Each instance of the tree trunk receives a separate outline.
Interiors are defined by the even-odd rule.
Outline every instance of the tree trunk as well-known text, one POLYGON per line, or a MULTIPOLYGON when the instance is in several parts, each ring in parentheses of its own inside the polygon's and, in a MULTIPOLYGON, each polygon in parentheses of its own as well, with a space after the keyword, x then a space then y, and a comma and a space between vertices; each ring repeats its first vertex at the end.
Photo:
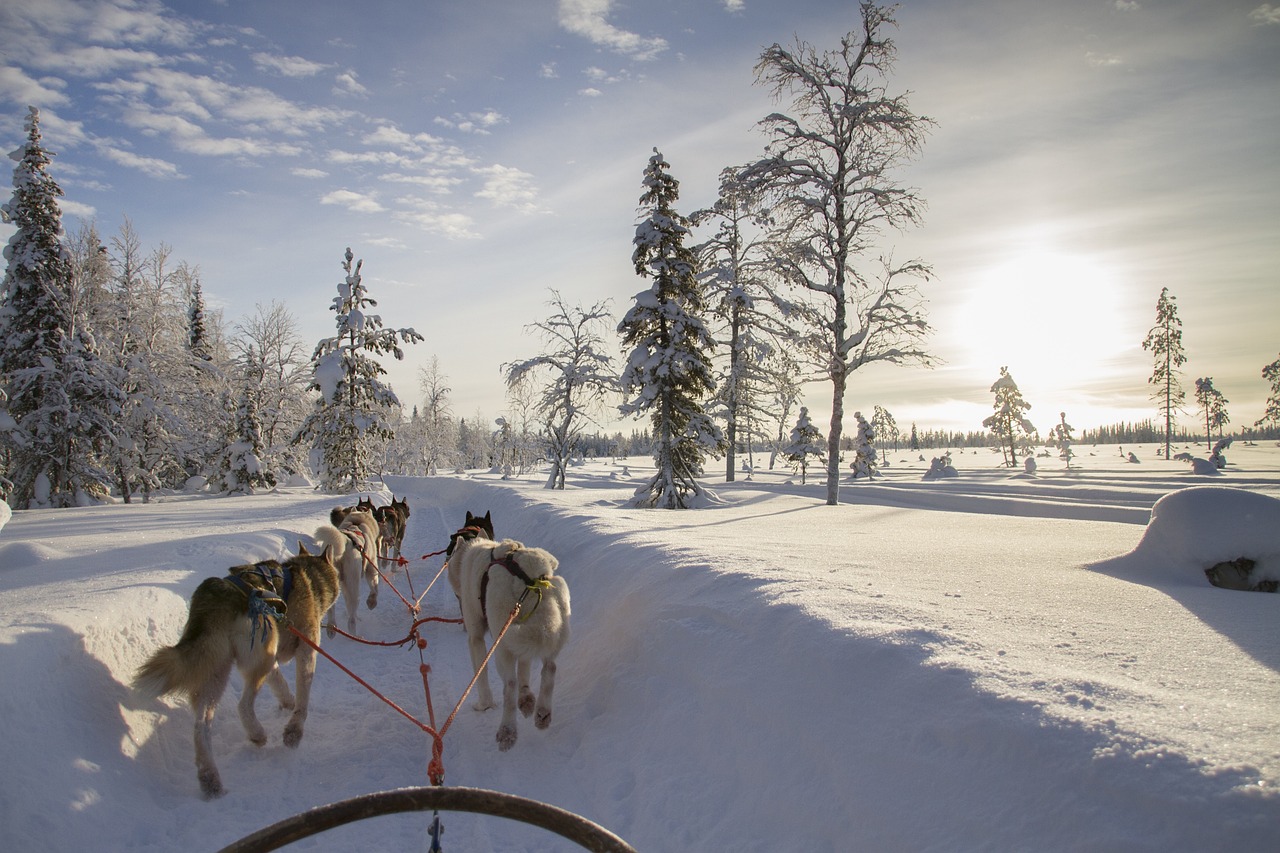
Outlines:
POLYGON ((828 440, 828 462, 827 505, 834 506, 839 504, 839 470, 840 461, 839 446, 842 432, 843 412, 843 405, 847 381, 846 375, 842 371, 832 377, 833 387, 832 410, 828 440))

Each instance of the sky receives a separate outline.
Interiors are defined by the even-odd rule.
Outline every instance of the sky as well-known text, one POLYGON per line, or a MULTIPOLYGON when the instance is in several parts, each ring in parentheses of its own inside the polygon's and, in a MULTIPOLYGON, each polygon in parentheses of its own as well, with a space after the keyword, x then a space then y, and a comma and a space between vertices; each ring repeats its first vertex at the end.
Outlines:
MULTIPOLYGON (((754 66, 765 46, 802 40, 824 51, 859 24, 855 3, 824 0, 553 0, 465 3, 313 0, 182 2, 147 0, 5 0, 0 6, 0 144, 18 147, 27 105, 39 106, 68 230, 90 219, 109 237, 129 220, 143 242, 199 268, 207 302, 232 325, 273 300, 292 311, 308 344, 330 336, 343 252, 351 246, 385 324, 425 336, 387 376, 406 406, 421 400, 418 369, 438 357, 458 417, 506 412, 502 365, 537 355, 544 345, 530 325, 548 317, 551 288, 584 307, 606 299, 618 320, 644 285, 629 264, 643 169, 656 146, 681 184, 681 213, 713 204, 720 170, 759 157, 767 141, 756 123, 782 104, 754 82, 754 66)), ((900 425, 980 431, 1001 366, 1009 366, 1043 435, 1064 413, 1076 428, 1158 417, 1148 383, 1153 357, 1142 349, 1163 286, 1175 296, 1184 330, 1187 426, 1195 424, 1194 379, 1212 376, 1236 428, 1259 419, 1268 390, 1260 370, 1279 356, 1280 188, 1274 141, 1280 137, 1280 5, 1237 0, 1079 0, 1075 2, 904 0, 897 11, 897 61, 887 86, 936 123, 919 158, 895 176, 929 202, 921 227, 885 238, 883 250, 931 264, 935 277, 925 285, 935 368, 872 366, 851 378, 846 413, 884 405, 900 425)), ((830 383, 808 385, 804 401, 825 433, 830 383)), ((626 430, 641 424, 605 415, 603 425, 626 430)))

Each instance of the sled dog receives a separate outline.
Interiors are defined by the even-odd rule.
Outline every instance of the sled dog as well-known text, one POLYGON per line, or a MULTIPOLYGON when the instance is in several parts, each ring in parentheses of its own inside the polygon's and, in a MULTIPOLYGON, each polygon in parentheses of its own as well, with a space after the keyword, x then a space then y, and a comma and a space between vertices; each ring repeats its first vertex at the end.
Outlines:
POLYGON ((212 799, 225 793, 212 752, 211 729, 216 707, 226 687, 233 664, 240 670, 244 685, 237 710, 249 741, 263 747, 268 738, 255 713, 255 700, 265 680, 283 708, 294 709, 282 733, 285 746, 297 747, 303 735, 315 665, 315 651, 284 626, 282 619, 318 645, 322 618, 337 596, 339 579, 328 552, 311 556, 300 542, 298 555, 282 563, 272 560, 231 568, 226 578, 206 578, 192 594, 187 622, 177 645, 159 649, 136 671, 134 688, 155 698, 172 692, 185 695, 195 715, 194 736, 197 777, 204 798, 212 799), (295 695, 291 694, 277 664, 295 660, 295 695))
POLYGON ((474 539, 462 556, 462 605, 473 669, 480 672, 476 708, 481 711, 494 705, 486 674, 481 669, 486 652, 484 636, 490 623, 497 632, 518 602, 522 603, 520 613, 498 645, 494 657, 503 692, 503 711, 496 738, 500 751, 509 750, 517 740, 515 712, 517 706, 524 716, 534 715, 535 726, 541 729, 550 725, 557 657, 569 638, 570 596, 566 582, 555 573, 559 560, 542 548, 530 548, 514 540, 493 541, 474 539), (533 660, 541 659, 540 685, 536 700, 530 686, 530 671, 533 660))
POLYGON ((465 519, 464 526, 451 535, 446 551, 446 564, 448 580, 461 606, 462 577, 461 572, 462 558, 473 542, 479 540, 484 540, 494 545, 494 530, 490 510, 482 517, 474 514, 468 510, 465 519))
POLYGON ((393 497, 390 504, 376 508, 374 513, 379 525, 382 542, 383 557, 397 565, 402 555, 401 551, 410 511, 407 499, 400 501, 393 497))
MULTIPOLYGON (((377 567, 377 556, 379 552, 379 538, 378 525, 371 513, 360 510, 353 510, 346 513, 338 526, 327 525, 320 527, 314 535, 321 548, 328 548, 339 573, 342 595, 347 615, 347 632, 354 634, 356 629, 360 580, 362 573, 368 584, 369 592, 366 602, 368 609, 374 609, 377 605, 379 578, 377 567)), ((334 602, 332 618, 336 621, 336 602, 334 602)), ((338 511, 334 510, 331 514, 331 520, 338 511)), ((330 628, 329 637, 335 632, 330 628)))

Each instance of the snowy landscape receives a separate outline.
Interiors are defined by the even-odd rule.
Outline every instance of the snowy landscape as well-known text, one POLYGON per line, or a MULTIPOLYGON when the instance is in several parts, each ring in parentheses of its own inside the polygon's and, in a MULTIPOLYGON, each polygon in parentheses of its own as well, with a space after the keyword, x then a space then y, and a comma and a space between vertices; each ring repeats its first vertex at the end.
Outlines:
MULTIPOLYGON (((497 533, 555 552, 573 595, 573 637, 561 657, 552 725, 540 732, 522 718, 516 747, 500 754, 494 738, 499 712, 463 709, 445 738, 446 783, 527 796, 587 816, 643 851, 926 850, 1259 851, 1280 839, 1279 596, 1218 589, 1205 581, 1206 564, 1250 556, 1258 573, 1280 578, 1280 447, 1235 443, 1220 475, 1195 475, 1190 464, 1156 459, 1155 447, 1077 446, 1071 469, 1043 456, 1034 475, 1001 467, 998 451, 954 450, 954 478, 925 479, 940 451, 889 451, 878 480, 842 484, 840 506, 824 506, 822 477, 779 470, 703 478, 713 497, 704 508, 676 512, 625 507, 653 464, 642 458, 588 461, 570 468, 565 491, 544 490, 545 468, 507 479, 486 470, 431 478, 389 478, 374 500, 406 497, 412 509, 398 589, 420 593, 441 566, 439 551, 468 511, 492 511, 497 533), (1151 507, 1171 492, 1154 523, 1151 507)), ((240 683, 234 676, 214 725, 214 749, 228 794, 201 800, 192 759, 192 714, 179 700, 143 700, 128 687, 136 668, 156 647, 177 641, 195 585, 238 563, 293 554, 347 497, 296 485, 246 497, 167 493, 145 503, 14 512, 0 531, 0 703, 6 736, 0 749, 0 850, 213 850, 310 808, 371 792, 426 784, 431 740, 325 659, 319 662, 306 734, 296 751, 280 743, 285 717, 265 691, 257 705, 270 739, 262 749, 248 743, 234 711, 240 683)), ((418 654, 411 648, 365 646, 337 636, 323 648, 421 720, 426 716, 418 654)), ((289 850, 428 850, 428 813, 370 819, 303 840, 289 850)), ((579 850, 556 835, 504 819, 444 813, 444 850, 579 850)), ((446 717, 471 676, 462 627, 435 623, 423 627, 435 715, 446 717)), ((413 617, 385 588, 377 610, 359 612, 361 634, 380 641, 403 638, 413 617)), ((454 617, 458 606, 443 579, 424 598, 425 614, 454 617)))

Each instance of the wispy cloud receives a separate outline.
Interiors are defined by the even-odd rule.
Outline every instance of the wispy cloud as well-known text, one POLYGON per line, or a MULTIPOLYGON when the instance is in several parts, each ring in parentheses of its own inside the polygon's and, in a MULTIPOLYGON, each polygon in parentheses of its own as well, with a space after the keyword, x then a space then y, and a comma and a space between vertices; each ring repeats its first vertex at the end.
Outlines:
POLYGON ((339 189, 326 194, 320 198, 320 204, 325 205, 339 205, 356 212, 365 213, 379 213, 387 210, 376 199, 373 195, 359 193, 345 189, 339 189))
POLYGON ((479 235, 474 228, 474 220, 468 215, 444 208, 434 201, 415 198, 407 198, 400 201, 407 209, 394 212, 393 217, 397 220, 433 234, 456 240, 476 239, 479 235))
POLYGON ((328 177, 329 173, 321 169, 302 167, 290 169, 290 173, 298 177, 313 179, 320 179, 328 177))
POLYGON ((1269 25, 1280 25, 1280 7, 1273 7, 1269 4, 1263 4, 1249 12, 1249 17, 1255 24, 1260 26, 1269 25))
POLYGON ((652 60, 668 48, 667 42, 659 37, 645 37, 620 29, 607 20, 613 5, 612 0, 559 0, 559 25, 569 32, 587 39, 597 45, 638 60, 652 60))
POLYGON ((260 52, 252 55, 251 59, 255 66, 261 70, 273 72, 289 78, 305 78, 315 76, 329 67, 325 64, 294 56, 281 56, 260 52))
POLYGON ((9 66, 0 66, 0 98, 19 107, 29 105, 58 106, 68 104, 69 100, 62 91, 65 87, 65 81, 53 77, 33 78, 17 68, 9 66))
POLYGON ((153 178, 168 179, 184 177, 176 164, 158 158, 146 157, 109 145, 101 145, 98 149, 102 156, 122 166, 139 171, 153 178))
POLYGON ((368 97, 368 89, 359 82, 355 71, 348 70, 335 76, 335 84, 332 90, 334 94, 359 97, 368 97))
POLYGON ((533 176, 519 169, 496 164, 475 171, 484 178, 484 187, 476 193, 476 197, 490 200, 496 207, 512 209, 524 213, 533 213, 542 209, 537 203, 537 191, 533 181, 533 176))
POLYGON ((489 135, 493 127, 507 123, 508 119, 497 111, 491 109, 483 111, 465 114, 455 113, 451 118, 437 117, 433 120, 436 124, 463 132, 481 135, 489 135))

